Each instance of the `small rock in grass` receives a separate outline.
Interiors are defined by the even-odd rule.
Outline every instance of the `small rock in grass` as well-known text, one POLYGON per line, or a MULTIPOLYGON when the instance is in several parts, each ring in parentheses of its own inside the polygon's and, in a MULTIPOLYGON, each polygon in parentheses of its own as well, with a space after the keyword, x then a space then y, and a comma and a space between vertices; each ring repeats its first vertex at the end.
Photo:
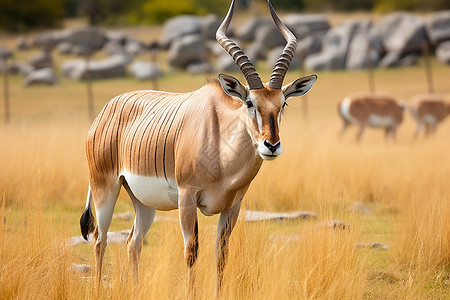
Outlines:
POLYGON ((388 250, 388 245, 380 243, 358 243, 357 246, 359 248, 364 248, 379 249, 388 250))
POLYGON ((73 271, 83 273, 89 273, 91 270, 92 269, 90 265, 84 264, 77 264, 73 263, 72 266, 73 271))
POLYGON ((118 220, 127 221, 131 220, 134 216, 133 213, 129 212, 123 212, 125 213, 120 213, 114 214, 113 218, 118 220))

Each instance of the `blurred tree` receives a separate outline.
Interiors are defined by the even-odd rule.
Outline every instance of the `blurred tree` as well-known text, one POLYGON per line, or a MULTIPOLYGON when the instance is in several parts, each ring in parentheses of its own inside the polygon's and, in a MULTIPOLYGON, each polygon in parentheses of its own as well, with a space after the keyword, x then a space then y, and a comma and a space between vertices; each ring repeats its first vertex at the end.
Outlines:
MULTIPOLYGON (((195 7, 199 9, 204 10, 208 13, 210 13, 218 15, 225 15, 230 5, 231 1, 232 0, 217 0, 213 1, 209 0, 189 0, 195 7)), ((236 5, 236 9, 244 9, 249 6, 248 5, 248 1, 244 1, 237 1, 236 5)))
POLYGON ((52 27, 58 25, 64 15, 64 0, 0 0, 0 28, 9 31, 19 31, 29 29, 33 29, 37 27, 52 27))
POLYGON ((450 0, 375 0, 375 10, 383 12, 396 11, 400 10, 407 11, 429 11, 446 10, 450 9, 450 0))
POLYGON ((320 12, 327 11, 353 11, 362 10, 369 11, 373 9, 375 0, 342 0, 338 1, 328 0, 305 0, 305 9, 308 11, 320 12))
POLYGON ((197 8, 190 0, 150 0, 142 3, 139 8, 129 13, 132 22, 141 23, 153 24, 154 23, 162 23, 169 18, 173 17, 177 15, 188 14, 206 14, 206 10, 201 8, 197 8))

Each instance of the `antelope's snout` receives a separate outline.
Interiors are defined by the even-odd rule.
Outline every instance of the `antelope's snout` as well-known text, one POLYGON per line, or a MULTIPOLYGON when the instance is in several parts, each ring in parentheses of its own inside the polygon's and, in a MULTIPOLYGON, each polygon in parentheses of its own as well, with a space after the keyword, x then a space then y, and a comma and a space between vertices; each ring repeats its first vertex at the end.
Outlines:
POLYGON ((259 143, 259 145, 257 149, 261 157, 265 160, 273 160, 279 155, 283 152, 282 151, 281 141, 276 142, 278 143, 273 144, 266 140, 264 140, 259 143))

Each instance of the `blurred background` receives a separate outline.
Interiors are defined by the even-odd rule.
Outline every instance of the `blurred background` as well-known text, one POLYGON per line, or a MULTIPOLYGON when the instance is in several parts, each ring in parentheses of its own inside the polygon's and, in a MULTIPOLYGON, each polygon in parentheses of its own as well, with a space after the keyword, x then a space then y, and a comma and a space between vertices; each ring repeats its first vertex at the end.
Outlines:
MULTIPOLYGON (((271 212, 307 212, 308 219, 247 222, 243 214, 231 236, 230 261, 225 272, 224 299, 450 299, 450 120, 444 119, 433 136, 414 138, 416 123, 409 108, 415 95, 430 94, 450 101, 450 0, 272 0, 279 17, 298 37, 297 51, 284 82, 288 82, 315 72, 319 78, 307 96, 289 99, 282 119, 280 131, 284 153, 273 162, 265 162, 244 198, 243 210, 271 212), (342 123, 336 104, 347 96, 358 92, 386 93, 406 106, 395 142, 384 140, 384 131, 368 128, 360 143, 355 142, 356 126, 339 139, 342 123)), ((93 120, 107 102, 119 94, 135 90, 154 89, 172 92, 188 92, 197 89, 221 72, 233 75, 243 83, 245 79, 233 60, 216 42, 214 35, 230 4, 230 0, 0 0, 0 221, 0 294, 2 299, 99 299, 93 272, 94 258, 91 243, 73 244, 80 235, 79 220, 85 204, 88 180, 84 141, 93 120)), ((103 298, 126 299, 149 298, 185 299, 186 271, 177 211, 159 213, 147 236, 142 253, 142 283, 137 290, 128 271, 125 239, 133 223, 133 205, 123 190, 116 205, 111 230, 123 238, 107 246, 103 298)), ((238 0, 228 35, 240 45, 255 65, 264 82, 268 79, 285 43, 272 21, 265 1, 238 0)), ((204 217, 199 214, 200 251, 198 265, 199 299, 212 299, 215 278, 214 245, 218 216, 204 217)))

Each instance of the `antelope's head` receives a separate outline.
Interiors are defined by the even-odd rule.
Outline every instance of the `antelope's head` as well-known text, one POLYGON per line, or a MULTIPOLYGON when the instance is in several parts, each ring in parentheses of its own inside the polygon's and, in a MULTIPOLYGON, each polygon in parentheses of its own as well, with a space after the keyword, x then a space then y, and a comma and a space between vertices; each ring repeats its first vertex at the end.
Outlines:
POLYGON ((228 38, 225 33, 231 21, 235 0, 233 0, 229 10, 224 20, 216 32, 216 38, 220 45, 229 53, 240 68, 244 75, 248 84, 247 86, 242 85, 237 79, 231 76, 223 74, 219 74, 219 81, 225 93, 240 99, 246 107, 247 112, 252 124, 249 129, 249 133, 255 143, 260 156, 265 160, 272 160, 282 153, 282 148, 279 133, 279 127, 281 119, 281 115, 286 104, 287 99, 291 97, 304 95, 312 86, 317 78, 316 74, 297 79, 293 82, 283 86, 284 77, 295 54, 295 50, 297 42, 296 38, 281 21, 276 14, 269 0, 268 5, 273 19, 276 25, 286 40, 287 44, 284 49, 274 68, 268 84, 263 84, 254 66, 238 45, 228 38))

